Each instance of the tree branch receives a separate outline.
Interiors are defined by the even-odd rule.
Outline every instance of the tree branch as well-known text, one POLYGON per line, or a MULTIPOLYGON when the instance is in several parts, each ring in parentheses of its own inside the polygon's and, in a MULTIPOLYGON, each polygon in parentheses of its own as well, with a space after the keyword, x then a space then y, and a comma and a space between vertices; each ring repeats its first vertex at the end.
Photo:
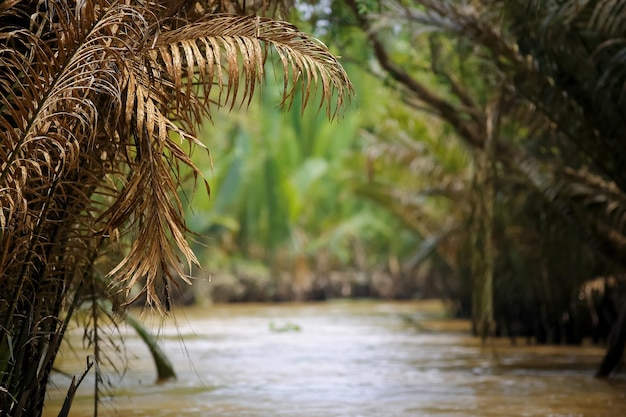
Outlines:
POLYGON ((432 108, 437 115, 452 125, 462 138, 472 146, 482 148, 484 140, 482 132, 483 126, 477 126, 469 120, 462 118, 463 112, 444 99, 440 97, 401 68, 391 59, 384 46, 378 38, 376 33, 372 31, 371 25, 363 16, 359 14, 355 0, 347 0, 348 5, 352 10, 357 21, 360 27, 367 35, 372 45, 374 53, 379 63, 392 78, 404 86, 422 101, 432 108))

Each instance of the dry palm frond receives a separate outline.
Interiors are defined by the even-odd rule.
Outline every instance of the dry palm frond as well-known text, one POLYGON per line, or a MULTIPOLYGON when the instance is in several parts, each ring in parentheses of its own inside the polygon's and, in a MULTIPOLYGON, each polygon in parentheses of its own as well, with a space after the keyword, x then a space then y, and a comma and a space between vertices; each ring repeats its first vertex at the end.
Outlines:
MULTIPOLYGON (((186 241, 187 232, 177 192, 185 172, 201 175, 190 159, 189 149, 206 146, 195 137, 197 125, 219 107, 248 103, 262 77, 270 47, 277 51, 285 76, 284 102, 290 104, 297 84, 304 89, 302 106, 306 105, 316 84, 321 87, 320 107, 325 104, 331 118, 346 96, 352 91, 344 70, 324 46, 287 23, 256 16, 206 15, 217 10, 242 11, 251 4, 222 1, 117 2, 105 0, 6 1, 0 4, 0 300, 0 379, 1 392, 15 393, 13 400, 0 394, 0 410, 39 410, 47 378, 54 354, 67 322, 60 319, 62 310, 76 307, 102 243, 113 237, 131 239, 129 253, 109 275, 112 287, 131 286, 141 281, 149 303, 161 310, 168 299, 167 289, 175 276, 185 277, 180 257, 189 264, 198 262, 186 241), (24 371, 50 347, 54 347, 36 371, 24 371), (165 284, 166 294, 158 294, 159 281, 165 284)), ((271 11, 273 2, 254 3, 253 8, 271 11)))
POLYGON ((103 217, 108 218, 106 233, 120 229, 130 222, 135 226, 136 234, 127 257, 110 273, 131 287, 141 279, 146 279, 147 303, 161 306, 156 289, 156 281, 176 275, 186 279, 176 251, 180 251, 188 263, 198 263, 185 240, 186 229, 182 215, 182 205, 176 194, 177 184, 169 173, 172 166, 177 170, 180 164, 190 167, 196 177, 201 175, 187 155, 172 137, 173 133, 195 145, 203 146, 195 137, 195 126, 204 114, 210 115, 212 108, 226 106, 233 109, 236 102, 247 103, 261 80, 268 46, 273 46, 280 56, 284 73, 284 102, 293 96, 296 86, 301 82, 304 89, 302 107, 306 106, 315 83, 321 84, 321 105, 327 104, 329 118, 334 115, 331 104, 335 89, 339 107, 351 88, 348 79, 336 60, 322 45, 298 31, 290 24, 265 18, 218 15, 160 34, 145 52, 144 59, 125 69, 129 80, 124 90, 126 126, 136 126, 132 133, 136 145, 125 159, 132 160, 131 171, 119 197, 103 217), (216 98, 211 94, 217 88, 216 98))

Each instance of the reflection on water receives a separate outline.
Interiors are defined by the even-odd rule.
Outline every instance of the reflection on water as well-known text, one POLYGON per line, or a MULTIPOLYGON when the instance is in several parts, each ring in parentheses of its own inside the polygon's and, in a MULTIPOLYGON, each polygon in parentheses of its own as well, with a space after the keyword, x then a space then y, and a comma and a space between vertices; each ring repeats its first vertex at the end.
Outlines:
MULTIPOLYGON (((622 378, 608 381, 591 378, 603 351, 596 348, 510 346, 508 342, 498 341, 483 349, 478 340, 468 336, 467 322, 440 322, 441 306, 435 303, 333 302, 318 304, 254 305, 230 305, 180 310, 175 314, 177 323, 169 320, 160 331, 160 341, 176 368, 179 380, 155 385, 155 371, 146 348, 131 331, 126 336, 131 368, 116 388, 116 400, 106 399, 101 415, 144 416, 322 417, 392 416, 584 416, 621 417, 626 414, 626 380, 622 378)), ((93 376, 78 391, 72 416, 92 415, 93 376)), ((52 388, 45 416, 54 416, 59 410, 68 380, 57 373, 53 379, 59 388, 52 388)), ((59 369, 76 372, 84 365, 84 354, 76 359, 68 349, 56 364, 59 369)), ((160 326, 148 324, 155 332, 160 326)))

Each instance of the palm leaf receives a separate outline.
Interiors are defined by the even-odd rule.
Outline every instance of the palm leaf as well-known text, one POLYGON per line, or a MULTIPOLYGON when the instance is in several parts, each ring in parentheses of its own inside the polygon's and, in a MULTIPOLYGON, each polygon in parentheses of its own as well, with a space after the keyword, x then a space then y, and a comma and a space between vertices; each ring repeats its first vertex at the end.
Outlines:
POLYGON ((189 268, 198 261, 185 240, 186 228, 183 218, 182 205, 176 193, 178 185, 169 175, 170 167, 188 166, 196 177, 202 175, 179 145, 171 137, 171 132, 195 146, 204 146, 195 137, 195 125, 204 114, 210 115, 213 108, 228 107, 232 110, 237 102, 244 104, 249 102, 257 84, 263 80, 264 63, 268 55, 267 47, 274 47, 280 57, 284 74, 283 103, 291 99, 300 82, 305 92, 302 107, 307 105, 313 87, 319 83, 322 88, 320 106, 326 104, 329 117, 335 116, 337 108, 331 109, 331 100, 336 96, 338 107, 351 90, 347 76, 334 57, 320 44, 287 23, 254 16, 218 15, 159 34, 152 42, 153 46, 145 51, 145 59, 126 68, 130 80, 125 87, 126 106, 125 115, 128 124, 137 126, 133 133, 135 137, 136 155, 128 155, 127 159, 135 159, 128 180, 121 191, 121 196, 103 217, 109 216, 106 233, 120 229, 130 221, 136 228, 134 241, 127 256, 110 274, 131 287, 145 277, 148 304, 161 305, 155 283, 164 277, 173 282, 176 275, 188 283, 177 252, 187 260, 189 268))
POLYGON ((185 276, 181 258, 189 265, 198 262, 186 241, 187 231, 177 190, 188 173, 197 179, 202 177, 188 155, 194 148, 206 146, 196 138, 197 125, 217 108, 248 102, 262 78, 269 46, 277 50, 285 75, 285 103, 299 84, 306 90, 305 106, 316 83, 322 87, 320 105, 327 104, 331 117, 337 110, 330 107, 335 100, 339 105, 352 90, 343 69, 324 47, 289 24, 264 18, 209 14, 217 10, 243 11, 244 3, 224 1, 133 1, 126 4, 107 0, 26 2, 7 0, 0 5, 0 263, 1 325, 6 331, 0 335, 0 386, 19 402, 0 396, 0 410, 40 410, 49 371, 66 324, 59 317, 64 308, 79 303, 102 240, 130 239, 130 251, 109 276, 111 287, 131 286, 142 280, 148 303, 162 309, 168 305, 169 287, 185 276), (38 369, 33 370, 48 347, 54 348, 38 369), (165 286, 165 295, 156 290, 158 285, 165 286))

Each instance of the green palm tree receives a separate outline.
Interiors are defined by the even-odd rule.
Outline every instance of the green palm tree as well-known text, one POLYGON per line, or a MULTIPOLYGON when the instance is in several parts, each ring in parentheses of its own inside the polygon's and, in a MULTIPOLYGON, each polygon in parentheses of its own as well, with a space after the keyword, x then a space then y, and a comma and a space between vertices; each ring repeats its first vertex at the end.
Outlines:
MULTIPOLYGON (((422 0, 379 2, 347 0, 348 10, 336 6, 331 20, 339 18, 360 28, 371 46, 371 54, 383 74, 409 106, 443 121, 475 155, 477 180, 472 195, 467 195, 472 207, 468 233, 476 243, 463 253, 470 261, 474 288, 484 288, 483 296, 474 295, 475 325, 478 317, 487 317, 499 308, 502 314, 508 301, 518 302, 520 286, 531 301, 542 306, 542 316, 528 320, 538 340, 558 342, 565 328, 574 326, 580 285, 598 275, 616 274, 618 285, 623 288, 624 252, 623 204, 626 186, 623 168, 626 154, 620 140, 625 131, 624 101, 624 1, 568 1, 422 0), (493 292, 503 294, 501 306, 493 305, 493 292), (499 243, 497 251, 489 247, 492 241, 499 243)), ((612 357, 619 359, 626 343, 626 299, 617 300, 622 312, 614 319, 612 357)), ((605 374, 612 366, 603 366, 600 373, 605 374)), ((524 308, 535 309, 529 301, 524 308)))
MULTIPOLYGON (((198 261, 186 241, 187 228, 183 216, 183 205, 177 193, 184 172, 191 172, 196 179, 202 176, 188 155, 195 148, 207 148, 196 137, 198 122, 223 107, 233 110, 246 105, 264 77, 264 64, 271 50, 284 74, 282 102, 290 107, 297 88, 303 89, 302 106, 307 104, 317 83, 321 87, 320 106, 327 105, 327 115, 333 117, 352 87, 336 58, 320 43, 285 22, 258 15, 242 15, 256 11, 232 1, 85 1, 57 0, 45 2, 10 0, 0 3, 0 274, 0 415, 41 415, 48 377, 71 313, 85 301, 94 300, 100 288, 126 294, 139 282, 149 305, 162 312, 168 309, 171 289, 180 279, 189 283, 185 269, 198 261), (119 240, 130 242, 123 259, 101 280, 94 273, 94 262, 104 246, 119 240)), ((267 11, 281 12, 281 4, 265 2, 267 11)))

